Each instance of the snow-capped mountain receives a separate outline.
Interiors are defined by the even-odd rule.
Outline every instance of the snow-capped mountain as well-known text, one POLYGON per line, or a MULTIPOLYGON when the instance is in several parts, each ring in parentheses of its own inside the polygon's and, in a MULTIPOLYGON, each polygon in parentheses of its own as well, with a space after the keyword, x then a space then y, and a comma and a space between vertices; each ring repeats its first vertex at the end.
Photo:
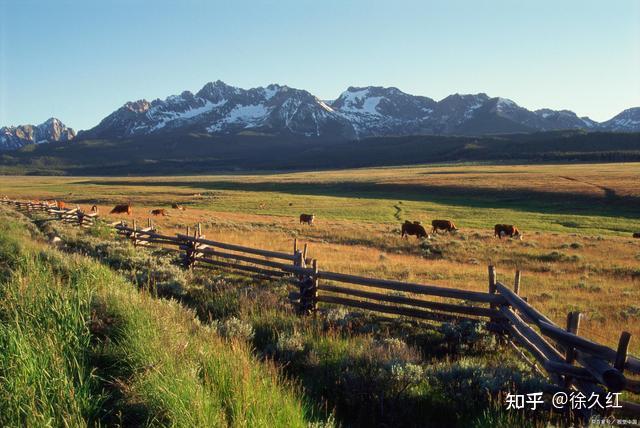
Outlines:
POLYGON ((51 118, 41 124, 36 126, 32 125, 23 125, 0 128, 0 150, 7 150, 16 149, 28 144, 36 143, 36 144, 48 142, 67 142, 73 140, 76 135, 73 129, 66 126, 59 119, 51 118))
POLYGON ((264 88, 260 87, 247 90, 230 86, 220 81, 207 83, 196 95, 186 91, 179 95, 171 96, 163 100, 156 99, 150 103, 144 100, 128 103, 108 116, 95 127, 80 134, 81 138, 119 138, 150 134, 183 128, 213 134, 235 134, 248 131, 280 135, 287 134, 309 137, 354 138, 355 134, 351 123, 325 103, 306 91, 273 84, 264 88))
POLYGON ((631 132, 640 130, 640 107, 636 107, 625 110, 611 119, 600 124, 605 129, 613 131, 631 132))
POLYGON ((94 128, 79 133, 79 138, 125 138, 163 133, 172 131, 203 133, 213 135, 259 134, 340 140, 357 139, 374 136, 433 134, 440 135, 478 135, 575 129, 606 131, 640 131, 640 108, 629 109, 607 122, 598 123, 586 117, 581 118, 571 111, 545 109, 531 111, 506 98, 491 97, 486 94, 453 94, 439 101, 427 97, 411 95, 392 87, 350 87, 333 101, 323 101, 307 91, 274 84, 250 89, 237 88, 218 81, 208 83, 196 93, 185 91, 162 100, 129 102, 105 118, 94 128))
POLYGON ((410 95, 403 92, 396 88, 370 87, 359 88, 350 87, 331 103, 331 108, 351 123, 358 137, 363 137, 375 135, 401 135, 422 133, 432 127, 424 125, 430 121, 437 103, 430 98, 410 95))

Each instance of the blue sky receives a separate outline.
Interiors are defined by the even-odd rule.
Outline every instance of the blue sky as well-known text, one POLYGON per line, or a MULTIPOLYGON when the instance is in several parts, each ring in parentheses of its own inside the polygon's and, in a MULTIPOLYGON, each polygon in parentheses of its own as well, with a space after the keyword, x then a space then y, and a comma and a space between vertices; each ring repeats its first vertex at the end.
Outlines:
POLYGON ((207 82, 219 79, 235 86, 250 87, 279 83, 308 90, 323 99, 333 99, 349 86, 379 85, 397 87, 406 92, 440 99, 452 93, 483 93, 510 98, 526 108, 567 108, 597 120, 606 120, 629 106, 640 106, 640 0, 578 1, 569 0, 537 1, 494 0, 390 1, 196 1, 90 0, 64 1, 0 0, 0 126, 42 122, 53 115, 76 129, 87 129, 128 100, 161 98, 187 90, 196 91, 207 82))

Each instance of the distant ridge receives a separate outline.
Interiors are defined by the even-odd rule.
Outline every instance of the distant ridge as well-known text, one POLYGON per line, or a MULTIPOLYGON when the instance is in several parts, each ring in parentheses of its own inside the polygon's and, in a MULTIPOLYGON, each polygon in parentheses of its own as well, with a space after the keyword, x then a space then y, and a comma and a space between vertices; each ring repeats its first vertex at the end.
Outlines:
POLYGON ((69 128, 56 118, 51 118, 41 124, 36 126, 32 125, 22 125, 11 127, 4 127, 0 128, 0 149, 8 150, 20 148, 28 144, 37 144, 49 142, 67 142, 73 140, 76 135, 73 129, 69 128))
POLYGON ((530 111, 505 98, 489 96, 483 93, 469 95, 453 94, 439 101, 427 97, 408 94, 394 87, 350 87, 331 102, 321 100, 307 91, 276 84, 249 89, 234 87, 219 81, 207 83, 197 94, 186 91, 162 100, 129 102, 105 118, 96 126, 79 134, 79 138, 123 138, 164 133, 168 131, 181 131, 205 133, 211 135, 235 135, 249 132, 274 136, 293 136, 334 140, 359 139, 368 137, 414 135, 483 135, 519 132, 534 132, 575 129, 599 131, 634 132, 640 131, 640 108, 632 108, 606 122, 598 123, 586 117, 581 118, 571 111, 545 109, 530 111))
MULTIPOLYGON (((233 87, 219 80, 205 84, 196 94, 187 91, 163 99, 129 101, 106 117, 95 127, 78 133, 76 140, 103 139, 126 139, 139 137, 181 135, 193 133, 211 136, 259 136, 319 140, 327 142, 357 140, 373 137, 409 136, 414 135, 479 136, 571 130, 610 132, 640 132, 640 107, 627 109, 609 120, 599 123, 586 117, 578 117, 573 111, 544 109, 532 111, 520 106, 510 99, 490 96, 484 93, 450 95, 439 101, 427 97, 408 94, 394 87, 349 87, 333 101, 323 101, 307 91, 276 84, 248 89, 233 87)), ((72 141, 76 133, 57 119, 53 118, 38 126, 28 125, 1 128, 0 150, 13 150, 32 143, 72 141)))

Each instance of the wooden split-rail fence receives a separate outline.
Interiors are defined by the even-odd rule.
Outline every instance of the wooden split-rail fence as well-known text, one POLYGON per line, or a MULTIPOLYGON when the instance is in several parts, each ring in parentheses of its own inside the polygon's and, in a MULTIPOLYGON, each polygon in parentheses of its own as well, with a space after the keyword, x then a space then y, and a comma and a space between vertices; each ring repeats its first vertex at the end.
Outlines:
MULTIPOLYGON (((616 350, 579 335, 581 313, 575 312, 568 313, 566 327, 561 327, 534 308, 521 293, 521 274, 517 271, 511 288, 499 280, 494 266, 488 266, 488 291, 484 292, 374 278, 321 270, 316 259, 309 259, 307 243, 301 249, 294 238, 292 253, 253 248, 209 239, 202 232, 200 224, 175 235, 159 234, 150 218, 143 228, 134 220, 131 227, 123 222, 112 223, 118 234, 127 238, 136 246, 158 245, 183 253, 184 267, 222 268, 259 276, 289 281, 298 287, 288 296, 302 315, 316 312, 319 302, 424 320, 447 321, 486 321, 490 329, 501 334, 534 369, 547 375, 560 389, 580 391, 588 397, 593 393, 629 391, 640 395, 640 359, 628 354, 631 335, 627 332, 621 332, 616 350), (522 348, 527 350, 534 361, 523 352, 522 348)), ((26 212, 40 210, 54 215, 68 223, 78 210, 59 210, 47 204, 0 200, 26 212)), ((625 401, 621 403, 626 411, 640 415, 640 404, 625 401)), ((86 227, 84 220, 79 221, 72 222, 86 227)))
POLYGON ((56 219, 60 220, 65 223, 78 225, 87 228, 92 226, 96 221, 98 217, 98 213, 85 212, 78 207, 74 208, 58 208, 55 202, 45 201, 39 201, 35 202, 31 201, 12 201, 5 199, 0 199, 0 203, 9 204, 13 205, 20 210, 28 213, 33 212, 43 212, 49 214, 54 215, 56 219))

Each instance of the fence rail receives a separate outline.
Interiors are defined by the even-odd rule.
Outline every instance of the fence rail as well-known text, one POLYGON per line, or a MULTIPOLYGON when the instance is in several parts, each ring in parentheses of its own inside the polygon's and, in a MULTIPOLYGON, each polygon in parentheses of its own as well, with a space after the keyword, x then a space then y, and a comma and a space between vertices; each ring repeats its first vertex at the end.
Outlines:
MULTIPOLYGON (((470 291, 446 287, 367 277, 319 270, 317 260, 307 258, 308 245, 300 249, 295 239, 291 253, 261 249, 207 239, 202 233, 200 225, 173 236, 159 233, 149 218, 146 227, 140 228, 134 220, 131 227, 122 222, 112 225, 118 234, 130 240, 135 245, 159 245, 183 253, 184 267, 224 268, 271 278, 285 279, 297 285, 299 290, 290 294, 290 299, 302 314, 315 312, 319 302, 426 320, 445 321, 486 320, 494 331, 506 334, 513 345, 526 349, 536 361, 532 363, 539 372, 546 371, 550 379, 560 387, 588 392, 602 392, 601 385, 611 392, 630 391, 640 394, 640 381, 627 377, 625 373, 640 374, 640 359, 627 355, 631 334, 622 331, 617 350, 579 336, 580 314, 573 312, 568 315, 566 329, 561 328, 527 302, 520 294, 521 273, 516 271, 513 290, 496 279, 496 269, 489 265, 488 292, 470 291), (458 300, 458 303, 429 300, 424 298, 433 297, 458 300), (358 285, 361 289, 339 284, 358 285)), ((13 201, 4 199, 1 203, 10 204, 23 211, 43 211, 64 222, 88 227, 96 222, 98 214, 85 214, 79 208, 62 210, 48 202, 13 201)), ((624 402, 625 408, 631 412, 640 412, 640 405, 624 402)))

